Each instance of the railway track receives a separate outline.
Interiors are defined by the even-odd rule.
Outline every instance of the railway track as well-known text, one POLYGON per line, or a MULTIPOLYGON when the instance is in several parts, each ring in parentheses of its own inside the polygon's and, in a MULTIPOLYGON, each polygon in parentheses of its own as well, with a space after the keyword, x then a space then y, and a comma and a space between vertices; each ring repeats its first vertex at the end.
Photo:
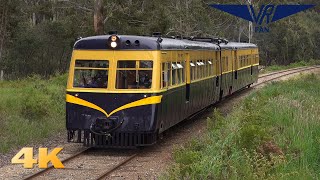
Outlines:
MULTIPOLYGON (((92 175, 83 173, 87 175, 87 177, 83 176, 79 177, 74 177, 71 179, 89 179, 100 180, 104 179, 115 170, 129 162, 140 154, 140 152, 137 152, 133 153, 123 153, 125 154, 119 153, 120 154, 116 153, 113 155, 106 155, 102 156, 105 158, 108 156, 108 160, 101 160, 100 163, 103 163, 104 167, 100 169, 96 169, 96 172, 92 175)), ((53 173, 50 171, 56 171, 55 174, 56 174, 66 170, 70 172, 68 174, 72 175, 76 174, 80 170, 76 168, 56 169, 54 169, 53 166, 49 166, 49 167, 33 174, 23 179, 25 180, 38 179, 50 179, 54 179, 56 178, 52 178, 48 177, 49 173, 53 173)), ((67 167, 72 167, 70 166, 80 163, 78 164, 82 164, 75 160, 78 158, 89 158, 95 153, 90 151, 94 151, 93 148, 87 148, 61 161, 64 164, 68 163, 72 163, 72 165, 68 164, 67 167)), ((68 175, 64 176, 67 180, 68 175)), ((61 177, 62 176, 58 177, 56 179, 60 179, 61 177)), ((94 170, 89 168, 89 171, 94 170)), ((78 166, 79 168, 79 165, 75 165, 78 166)))
POLYGON ((138 153, 134 154, 122 161, 118 164, 112 168, 102 173, 97 179, 98 180, 103 180, 105 178, 117 169, 123 165, 130 161, 137 156, 138 156, 138 153))
POLYGON ((300 67, 289 69, 278 71, 265 74, 260 75, 259 78, 261 78, 274 75, 282 73, 295 71, 298 70, 302 70, 308 68, 315 68, 319 66, 310 66, 312 67, 308 66, 303 66, 305 67, 300 67))
MULTIPOLYGON (((54 168, 53 167, 51 164, 49 167, 38 172, 26 177, 24 180, 29 180, 33 179, 42 175, 48 171, 54 168)), ((65 163, 72 160, 73 159, 74 159, 79 156, 83 154, 89 150, 90 150, 90 148, 86 148, 77 153, 61 161, 63 163, 65 163)))
MULTIPOLYGON (((108 164, 108 167, 101 168, 93 175, 89 175, 89 179, 93 179, 100 180, 109 177, 112 173, 139 156, 142 152, 141 151, 137 152, 128 154, 127 152, 125 155, 121 154, 115 155, 114 156, 106 155, 112 157, 112 159, 108 161, 103 161, 100 163, 108 164)), ((304 67, 285 70, 271 73, 259 76, 259 81, 250 87, 257 87, 261 85, 281 78, 287 76, 295 74, 320 68, 320 66, 313 66, 311 67, 304 67)), ((46 169, 40 171, 29 176, 25 178, 25 180, 34 179, 46 179, 46 174, 52 170, 61 171, 65 170, 56 170, 51 166, 46 169)), ((61 161, 65 164, 72 161, 82 156, 86 156, 84 155, 89 152, 93 149, 91 148, 87 148, 61 161)), ((213 106, 210 106, 195 114, 188 119, 196 118, 203 113, 211 108, 213 106)), ((233 96, 231 96, 226 99, 227 102, 231 100, 233 96)), ((87 177, 76 178, 77 179, 83 179, 81 178, 88 179, 87 177)), ((55 177, 59 180, 60 178, 55 177)), ((54 177, 50 179, 55 179, 54 177)), ((77 163, 78 161, 74 162, 77 163)), ((237 97, 237 92, 236 95, 237 97)))
POLYGON ((296 68, 280 71, 267 74, 266 74, 259 76, 258 82, 252 85, 254 86, 251 87, 256 87, 261 85, 278 79, 283 77, 291 75, 302 72, 311 70, 318 69, 320 68, 320 66, 313 66, 311 67, 304 67, 296 68), (266 78, 268 79, 265 79, 266 78))

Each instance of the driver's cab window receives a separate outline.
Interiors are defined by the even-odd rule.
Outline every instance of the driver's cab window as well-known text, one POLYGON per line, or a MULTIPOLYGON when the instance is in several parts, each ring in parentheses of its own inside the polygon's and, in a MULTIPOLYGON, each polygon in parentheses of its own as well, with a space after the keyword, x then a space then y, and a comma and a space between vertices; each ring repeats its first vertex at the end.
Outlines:
POLYGON ((73 86, 75 88, 107 88, 108 86, 108 79, 109 65, 109 61, 107 60, 76 60, 75 63, 73 86))
POLYGON ((119 60, 117 64, 116 90, 117 89, 150 89, 152 84, 152 73, 153 63, 150 59, 150 61, 140 60, 142 61, 128 60, 119 60))

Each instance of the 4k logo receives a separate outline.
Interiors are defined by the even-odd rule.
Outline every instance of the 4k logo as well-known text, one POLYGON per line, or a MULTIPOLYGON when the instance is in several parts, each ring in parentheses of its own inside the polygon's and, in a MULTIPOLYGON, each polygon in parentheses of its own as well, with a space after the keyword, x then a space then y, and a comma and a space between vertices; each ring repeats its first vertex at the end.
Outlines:
POLYGON ((255 23, 255 32, 268 32, 271 30, 268 26, 268 24, 279 20, 292 15, 313 7, 316 5, 274 5, 268 4, 270 5, 263 5, 261 6, 259 11, 255 11, 254 7, 251 5, 209 5, 212 7, 228 13, 241 18, 252 22, 255 23))
POLYGON ((53 149, 48 155, 48 148, 39 148, 39 155, 38 160, 33 158, 33 148, 23 148, 11 159, 12 164, 23 164, 24 166, 24 168, 29 168, 27 169, 33 168, 34 164, 38 164, 39 166, 39 168, 46 168, 48 167, 48 163, 51 162, 55 169, 56 168, 64 168, 64 166, 57 156, 58 154, 62 149, 63 148, 57 148, 53 149), (21 159, 22 155, 25 158, 21 159))

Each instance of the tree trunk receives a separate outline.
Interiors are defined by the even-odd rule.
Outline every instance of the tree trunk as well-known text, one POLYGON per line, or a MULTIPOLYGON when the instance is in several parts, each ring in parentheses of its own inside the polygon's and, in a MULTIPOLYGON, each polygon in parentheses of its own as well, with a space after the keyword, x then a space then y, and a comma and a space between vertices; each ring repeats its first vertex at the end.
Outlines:
POLYGON ((103 35, 104 33, 104 25, 103 20, 104 22, 103 15, 103 4, 102 0, 95 0, 94 3, 94 26, 95 34, 98 35, 103 35))
POLYGON ((238 42, 241 42, 241 38, 242 30, 241 23, 239 26, 238 40, 238 42))
POLYGON ((52 20, 54 23, 57 19, 57 14, 56 10, 57 2, 56 0, 52 0, 52 20))
POLYGON ((4 79, 4 71, 2 70, 0 70, 0 81, 3 81, 4 79))
POLYGON ((7 16, 8 12, 8 9, 5 7, 2 12, 1 16, 2 16, 1 20, 0 33, 0 63, 1 65, 2 58, 4 47, 5 40, 7 32, 7 22, 8 22, 6 18, 9 16, 7 16))
POLYGON ((35 26, 36 24, 36 13, 32 13, 32 25, 35 26))

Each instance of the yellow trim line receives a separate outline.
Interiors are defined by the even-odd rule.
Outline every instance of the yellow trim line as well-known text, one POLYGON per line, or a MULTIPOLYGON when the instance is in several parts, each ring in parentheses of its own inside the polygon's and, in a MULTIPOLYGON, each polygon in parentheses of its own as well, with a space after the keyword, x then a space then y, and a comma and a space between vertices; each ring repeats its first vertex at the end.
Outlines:
POLYGON ((130 103, 122 106, 114 110, 109 114, 103 109, 100 107, 92 103, 77 97, 67 94, 66 97, 66 102, 83 106, 91 108, 99 111, 106 115, 106 117, 110 117, 113 114, 117 112, 122 110, 127 109, 134 107, 160 103, 162 98, 162 95, 158 96, 155 96, 146 98, 136 101, 130 103))

